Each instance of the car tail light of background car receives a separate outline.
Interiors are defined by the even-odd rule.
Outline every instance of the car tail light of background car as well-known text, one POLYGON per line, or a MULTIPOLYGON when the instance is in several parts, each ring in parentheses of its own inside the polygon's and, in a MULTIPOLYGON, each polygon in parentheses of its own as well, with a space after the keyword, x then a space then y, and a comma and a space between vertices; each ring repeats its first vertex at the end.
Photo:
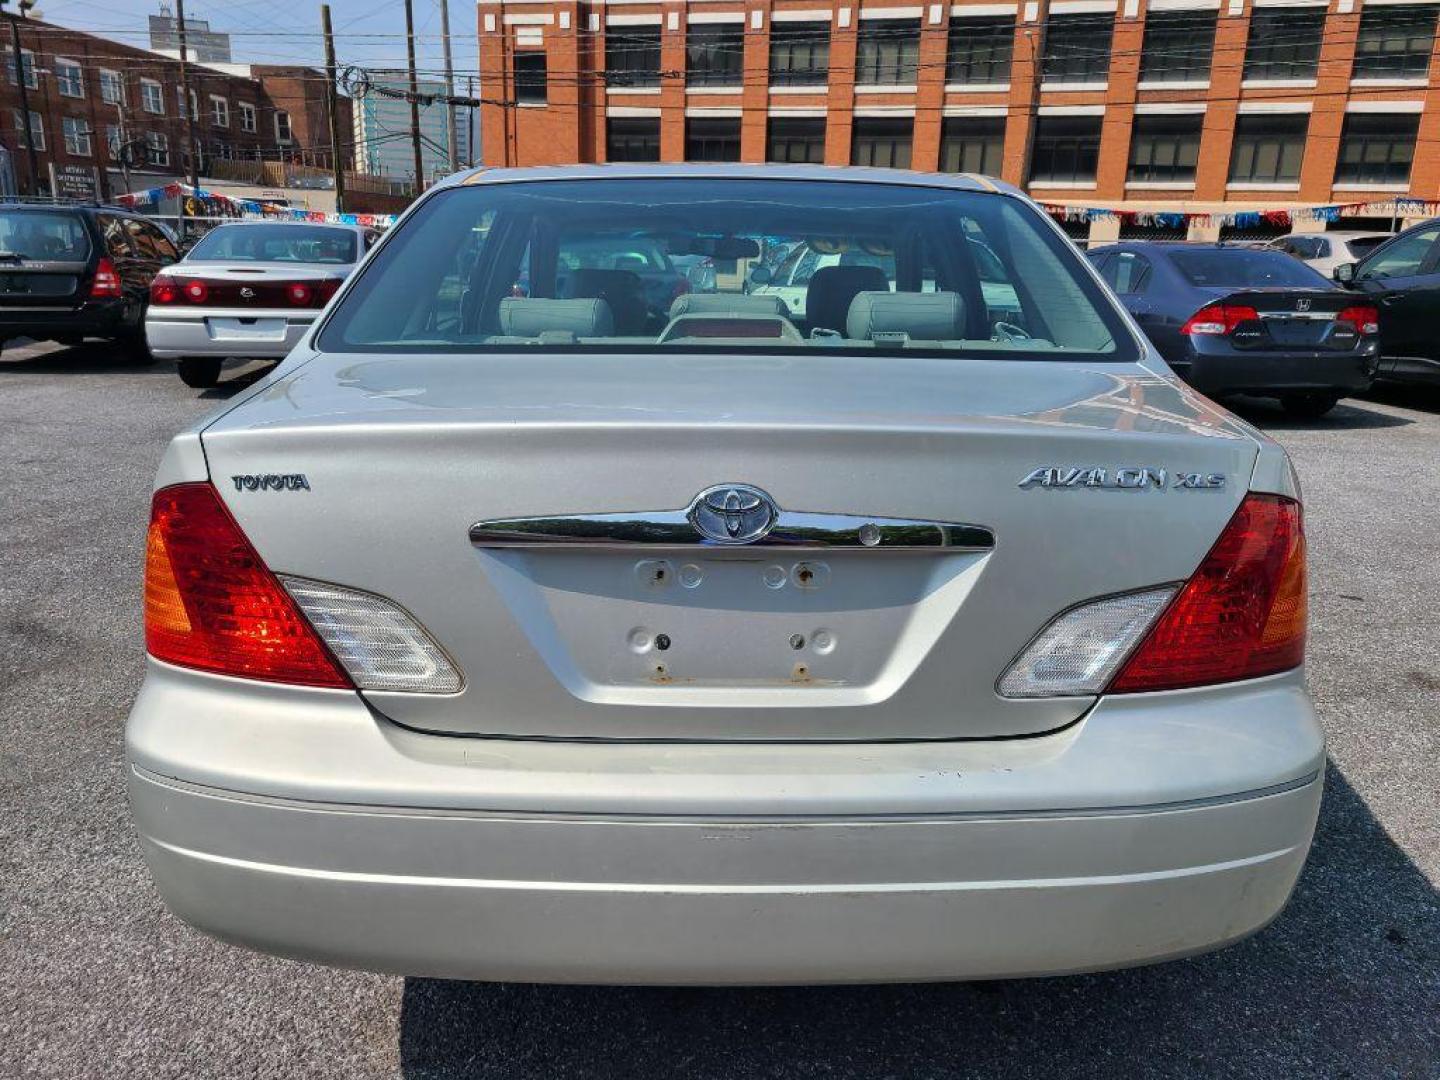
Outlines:
POLYGON ((156 660, 228 676, 315 687, 455 693, 464 685, 458 670, 422 627, 402 609, 382 597, 337 586, 275 575, 265 564, 209 483, 185 483, 161 489, 153 497, 146 549, 144 600, 146 649, 156 660))
POLYGON ((1357 333, 1363 335, 1373 335, 1378 334, 1380 330, 1378 309, 1372 306, 1355 305, 1345 308, 1336 315, 1335 322, 1352 326, 1357 333))
POLYGON ((192 304, 240 308, 266 308, 287 307, 321 309, 338 290, 342 280, 333 278, 299 281, 274 280, 237 282, 221 282, 170 275, 159 275, 151 281, 150 303, 160 305, 192 304))
POLYGON ((101 257, 98 262, 90 290, 89 297, 98 299, 111 298, 120 298, 123 294, 121 279, 109 257, 101 257))
POLYGON ((1182 326, 1181 333, 1188 335, 1202 335, 1225 336, 1231 334, 1241 322, 1260 319, 1258 312, 1254 307, 1220 304, 1212 304, 1201 308, 1182 326))
POLYGON ((1305 548, 1300 504, 1280 496, 1251 493, 1245 498, 1195 573, 1182 585, 1168 585, 1085 603, 1057 616, 1011 665, 996 685, 1003 697, 1034 697, 1171 690, 1271 675, 1298 667, 1303 662, 1307 619, 1305 548))

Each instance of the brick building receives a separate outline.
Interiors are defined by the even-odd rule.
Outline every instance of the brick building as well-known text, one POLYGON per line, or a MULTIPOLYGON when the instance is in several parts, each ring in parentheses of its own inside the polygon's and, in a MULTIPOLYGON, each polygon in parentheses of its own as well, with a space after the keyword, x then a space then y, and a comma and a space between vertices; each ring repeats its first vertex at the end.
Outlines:
MULTIPOLYGON (((41 189, 48 188, 50 166, 98 167, 104 198, 118 192, 121 141, 131 145, 136 187, 189 175, 189 139, 181 92, 177 58, 34 20, 19 21, 22 58, 41 189)), ((202 175, 213 160, 288 160, 328 167, 331 155, 323 71, 302 67, 224 64, 191 66, 189 77, 202 175)), ((20 192, 33 193, 11 37, 4 26, 0 94, 0 139, 10 152, 20 192)), ((341 107, 342 146, 351 145, 349 101, 341 107)))
MULTIPOLYGON (((643 160, 797 161, 888 165, 1000 175, 1044 201, 1116 208, 1202 211, 1384 202, 1397 196, 1440 199, 1440 62, 1436 54, 1436 3, 1373 0, 1065 0, 908 5, 901 0, 593 0, 480 0, 479 25, 481 91, 483 159, 490 165, 643 160)), ((1094 224, 1092 238, 1112 238, 1117 220, 1094 224)))

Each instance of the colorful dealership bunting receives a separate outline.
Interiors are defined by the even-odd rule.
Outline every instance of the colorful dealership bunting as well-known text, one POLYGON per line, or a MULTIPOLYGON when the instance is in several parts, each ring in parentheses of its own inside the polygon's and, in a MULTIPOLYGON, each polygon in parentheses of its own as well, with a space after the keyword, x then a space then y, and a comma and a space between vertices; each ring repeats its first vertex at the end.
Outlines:
POLYGON ((1082 223, 1102 219, 1115 218, 1126 224, 1177 229, 1186 228, 1193 224, 1211 227, 1257 228, 1262 225, 1288 227, 1298 222, 1332 222, 1343 216, 1390 215, 1401 217, 1440 217, 1440 202, 1406 198, 1394 198, 1378 202, 1341 204, 1309 207, 1266 210, 1208 211, 1193 212, 1129 210, 1042 203, 1042 208, 1053 217, 1068 223, 1082 223))
POLYGON ((158 204, 162 198, 174 198, 182 196, 224 204, 231 212, 241 215, 255 215, 325 223, 336 223, 386 228, 394 224, 398 214, 339 213, 308 210, 260 200, 238 199, 220 192, 214 192, 175 182, 163 186, 117 196, 114 201, 119 205, 135 207, 144 204, 158 204))

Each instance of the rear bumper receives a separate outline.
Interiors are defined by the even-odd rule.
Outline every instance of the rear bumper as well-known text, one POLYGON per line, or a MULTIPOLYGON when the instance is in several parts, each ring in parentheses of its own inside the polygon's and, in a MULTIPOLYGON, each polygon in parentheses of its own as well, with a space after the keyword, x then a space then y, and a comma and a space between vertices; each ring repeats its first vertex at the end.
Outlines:
POLYGON ((110 337, 118 333, 122 327, 126 305, 123 299, 85 302, 79 309, 0 308, 0 340, 18 337, 29 337, 38 340, 49 340, 59 337, 110 337))
POLYGON ((293 311, 218 310, 182 314, 151 308, 146 316, 145 331, 151 354, 160 359, 176 359, 204 356, 227 358, 283 359, 308 332, 321 312, 317 310, 300 313, 293 311), (210 316, 221 318, 244 318, 285 319, 284 337, 262 340, 226 336, 212 330, 206 318, 210 316))
POLYGON ((1372 384, 1379 362, 1378 346, 1372 343, 1365 351, 1340 353, 1315 351, 1292 353, 1243 352, 1239 350, 1220 352, 1201 352, 1191 349, 1175 366, 1177 373, 1197 389, 1210 394, 1233 392, 1330 392, 1349 394, 1364 392, 1372 384))
POLYGON ((1005 742, 826 746, 537 744, 418 735, 374 718, 352 694, 243 688, 227 710, 227 680, 153 667, 128 729, 132 807, 150 868, 169 906, 191 924, 225 939, 286 956, 404 974, 519 981, 685 984, 808 983, 1029 976, 1109 968, 1177 957, 1220 946, 1262 928, 1282 909, 1305 859, 1318 810, 1324 745, 1297 676, 1260 680, 1245 687, 1102 702, 1084 721, 1051 735, 1005 742))
POLYGON ((1386 357, 1381 360, 1378 378, 1382 380, 1391 381, 1440 385, 1440 360, 1423 357, 1386 357))

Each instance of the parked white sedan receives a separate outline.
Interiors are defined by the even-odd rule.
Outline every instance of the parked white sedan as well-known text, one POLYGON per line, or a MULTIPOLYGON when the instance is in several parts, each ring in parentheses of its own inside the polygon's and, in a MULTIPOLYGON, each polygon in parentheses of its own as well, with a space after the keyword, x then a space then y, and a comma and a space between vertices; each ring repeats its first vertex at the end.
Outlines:
POLYGON ((150 869, 171 908, 224 940, 322 962, 434 977, 561 982, 745 984, 988 978, 1115 968, 1210 950, 1260 930, 1284 906, 1308 852, 1321 794, 1324 741, 1304 685, 1305 552, 1297 481, 1280 446, 1179 382, 1065 235, 1019 190, 959 175, 725 164, 475 171, 427 192, 267 382, 173 441, 160 467, 150 518, 145 588, 148 671, 126 731, 132 806, 150 869), (829 264, 810 277, 803 310, 731 287, 683 293, 657 313, 635 272, 571 257, 637 242, 738 266, 771 243, 821 237, 828 248, 890 254, 887 266, 829 264), (1009 291, 996 308, 965 236, 981 237, 1009 291))
POLYGON ((208 233, 179 261, 157 275, 151 284, 145 322, 146 340, 154 357, 175 360, 182 381, 193 387, 215 386, 225 358, 282 359, 313 324, 322 309, 377 237, 375 230, 349 225, 256 221, 221 225, 208 233))

